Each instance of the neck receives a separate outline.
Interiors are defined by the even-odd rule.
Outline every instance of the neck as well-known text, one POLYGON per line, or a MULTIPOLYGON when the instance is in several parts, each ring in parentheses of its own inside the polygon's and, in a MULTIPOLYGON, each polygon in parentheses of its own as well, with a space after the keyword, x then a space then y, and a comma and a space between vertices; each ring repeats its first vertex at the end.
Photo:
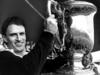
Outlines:
POLYGON ((22 57, 28 53, 28 52, 25 51, 27 50, 19 51, 21 52, 17 51, 16 51, 12 49, 8 50, 14 54, 14 55, 22 58, 22 57))
POLYGON ((17 56, 22 57, 27 54, 26 50, 20 51, 22 52, 17 52, 13 50, 13 53, 17 56))

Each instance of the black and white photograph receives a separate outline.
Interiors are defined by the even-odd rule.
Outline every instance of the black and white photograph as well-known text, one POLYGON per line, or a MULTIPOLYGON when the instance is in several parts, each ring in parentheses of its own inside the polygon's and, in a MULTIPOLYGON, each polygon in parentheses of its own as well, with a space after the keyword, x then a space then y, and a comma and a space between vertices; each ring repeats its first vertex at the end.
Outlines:
POLYGON ((100 24, 100 1, 98 0, 0 0, 0 75, 100 75, 100 24))

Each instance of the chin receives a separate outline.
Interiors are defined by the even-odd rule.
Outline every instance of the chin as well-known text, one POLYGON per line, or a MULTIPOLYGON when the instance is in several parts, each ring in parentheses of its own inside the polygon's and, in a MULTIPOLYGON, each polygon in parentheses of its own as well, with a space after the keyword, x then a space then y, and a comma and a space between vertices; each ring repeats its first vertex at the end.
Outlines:
POLYGON ((22 48, 16 48, 16 52, 19 53, 24 51, 24 49, 22 48))

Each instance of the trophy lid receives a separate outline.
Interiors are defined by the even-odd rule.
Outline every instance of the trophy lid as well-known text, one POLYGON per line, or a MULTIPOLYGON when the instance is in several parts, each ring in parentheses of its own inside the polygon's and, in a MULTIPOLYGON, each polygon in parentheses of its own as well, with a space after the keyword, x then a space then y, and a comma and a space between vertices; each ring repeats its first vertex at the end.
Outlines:
POLYGON ((97 10, 96 6, 92 3, 84 1, 72 1, 70 2, 71 10, 71 14, 72 16, 81 15, 88 15, 92 13, 96 13, 97 11, 97 10))

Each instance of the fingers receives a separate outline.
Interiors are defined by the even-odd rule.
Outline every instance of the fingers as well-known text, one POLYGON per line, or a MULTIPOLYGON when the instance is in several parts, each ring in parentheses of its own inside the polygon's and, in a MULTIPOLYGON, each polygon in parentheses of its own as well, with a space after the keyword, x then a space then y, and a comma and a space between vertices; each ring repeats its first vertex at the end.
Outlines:
POLYGON ((56 20, 54 15, 51 15, 51 16, 47 18, 47 31, 48 31, 53 34, 57 33, 58 29, 57 22, 57 20, 56 20))
POLYGON ((50 18, 55 18, 55 15, 50 15, 50 18))
POLYGON ((49 16, 51 17, 47 18, 47 24, 50 24, 57 25, 57 20, 53 17, 55 16, 49 16))

